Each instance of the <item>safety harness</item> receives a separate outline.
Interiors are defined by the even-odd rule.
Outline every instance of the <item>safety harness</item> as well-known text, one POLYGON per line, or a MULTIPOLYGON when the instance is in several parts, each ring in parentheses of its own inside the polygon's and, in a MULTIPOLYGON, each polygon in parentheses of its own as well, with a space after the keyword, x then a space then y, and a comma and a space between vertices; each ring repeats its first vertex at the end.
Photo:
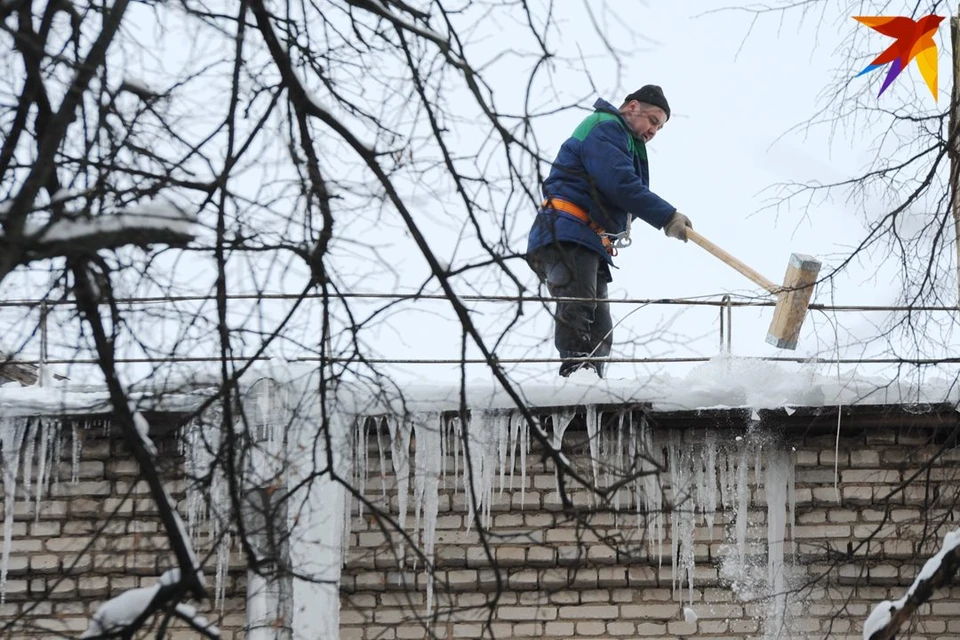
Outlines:
POLYGON ((610 256, 617 256, 619 248, 625 248, 631 244, 630 233, 630 225, 628 224, 624 232, 616 234, 607 233, 604 229, 590 218, 586 211, 574 203, 567 200, 556 198, 546 198, 541 205, 541 208, 547 208, 563 212, 573 216, 585 224, 599 236, 606 251, 610 256))

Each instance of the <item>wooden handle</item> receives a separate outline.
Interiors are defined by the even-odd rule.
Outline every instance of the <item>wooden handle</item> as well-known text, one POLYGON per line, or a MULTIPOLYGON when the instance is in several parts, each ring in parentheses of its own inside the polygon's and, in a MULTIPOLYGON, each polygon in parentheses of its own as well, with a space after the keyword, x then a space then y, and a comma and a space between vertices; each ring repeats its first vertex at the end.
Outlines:
POLYGON ((692 229, 688 227, 686 231, 687 238, 695 243, 748 278, 755 283, 764 288, 772 294, 777 295, 782 288, 767 279, 761 274, 739 260, 692 229))

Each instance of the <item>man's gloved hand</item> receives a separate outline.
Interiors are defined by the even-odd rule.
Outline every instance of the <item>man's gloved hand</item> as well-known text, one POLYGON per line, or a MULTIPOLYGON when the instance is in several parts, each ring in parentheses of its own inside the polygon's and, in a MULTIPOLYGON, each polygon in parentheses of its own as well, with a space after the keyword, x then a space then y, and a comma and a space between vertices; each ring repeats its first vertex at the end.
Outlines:
POLYGON ((689 226, 692 230, 693 226, 688 217, 676 210, 663 226, 663 230, 666 236, 687 242, 687 237, 686 230, 689 226))

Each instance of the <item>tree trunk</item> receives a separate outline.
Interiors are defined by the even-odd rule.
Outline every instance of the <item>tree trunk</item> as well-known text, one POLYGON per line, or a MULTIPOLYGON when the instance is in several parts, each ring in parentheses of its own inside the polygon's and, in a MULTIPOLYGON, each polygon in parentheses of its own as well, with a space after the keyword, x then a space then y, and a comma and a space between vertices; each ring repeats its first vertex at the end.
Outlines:
POLYGON ((955 229, 955 237, 957 286, 958 294, 957 304, 960 305, 960 137, 958 137, 958 109, 960 109, 960 92, 957 87, 960 82, 960 38, 957 33, 960 29, 960 18, 955 17, 950 19, 950 28, 952 52, 952 85, 948 132, 948 139, 950 163, 950 180, 951 208, 954 219, 955 229))

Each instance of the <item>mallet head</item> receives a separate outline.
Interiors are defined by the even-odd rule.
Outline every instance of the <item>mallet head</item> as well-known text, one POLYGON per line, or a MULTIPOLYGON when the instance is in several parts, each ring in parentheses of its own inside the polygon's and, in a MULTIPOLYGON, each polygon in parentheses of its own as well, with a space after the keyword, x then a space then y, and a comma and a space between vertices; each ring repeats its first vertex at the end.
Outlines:
POLYGON ((777 347, 792 350, 796 348, 800 331, 819 272, 821 263, 810 256, 802 254, 792 254, 787 268, 783 286, 778 294, 774 315, 765 341, 777 347))

